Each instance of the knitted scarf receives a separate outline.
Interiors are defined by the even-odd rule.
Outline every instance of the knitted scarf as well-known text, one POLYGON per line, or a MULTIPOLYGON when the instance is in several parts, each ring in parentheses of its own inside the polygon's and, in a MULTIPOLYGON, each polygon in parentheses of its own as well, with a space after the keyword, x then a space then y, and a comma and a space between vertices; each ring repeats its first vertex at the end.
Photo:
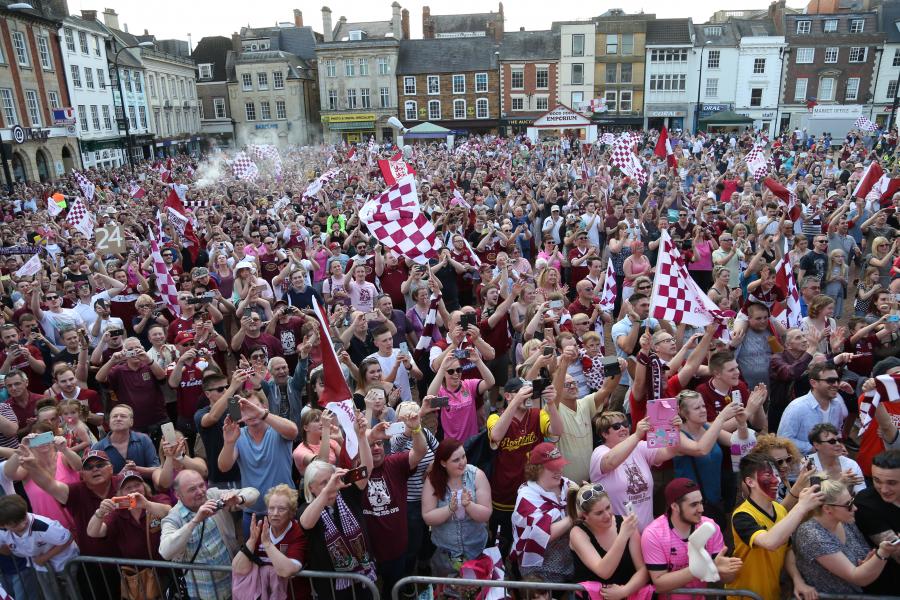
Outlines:
MULTIPOLYGON (((341 527, 337 527, 329 510, 323 510, 321 517, 325 533, 325 543, 331 558, 334 570, 339 573, 358 573, 368 577, 374 582, 376 578, 374 565, 369 555, 362 530, 356 518, 344 501, 341 495, 337 495, 336 507, 341 527)), ((350 588, 353 580, 347 579, 337 579, 336 584, 336 589, 341 590, 350 588)))
POLYGON ((664 397, 663 393, 664 379, 664 373, 666 369, 666 364, 656 353, 651 353, 649 366, 651 379, 650 399, 659 399, 664 397))

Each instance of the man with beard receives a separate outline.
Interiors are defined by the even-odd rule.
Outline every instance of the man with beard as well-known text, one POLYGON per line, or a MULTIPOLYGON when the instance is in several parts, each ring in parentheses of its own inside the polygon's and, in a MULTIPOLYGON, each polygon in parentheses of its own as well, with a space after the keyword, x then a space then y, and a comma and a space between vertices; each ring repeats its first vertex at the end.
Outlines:
POLYGON ((817 486, 806 487, 800 492, 798 503, 789 511, 775 501, 780 480, 776 466, 767 454, 760 452, 752 452, 741 459, 739 468, 741 480, 750 496, 733 511, 732 526, 735 547, 734 555, 743 561, 743 565, 736 579, 725 587, 733 589, 746 589, 756 593, 765 600, 777 600, 781 598, 780 575, 783 567, 793 582, 795 597, 804 598, 815 597, 813 589, 805 582, 797 569, 793 552, 789 545, 790 537, 810 512, 823 503, 823 495, 817 486))

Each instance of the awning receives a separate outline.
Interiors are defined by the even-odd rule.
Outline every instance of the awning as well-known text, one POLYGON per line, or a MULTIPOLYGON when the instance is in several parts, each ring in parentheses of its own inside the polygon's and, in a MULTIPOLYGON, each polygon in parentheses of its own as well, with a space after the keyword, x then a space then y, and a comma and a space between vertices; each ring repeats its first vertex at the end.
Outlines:
POLYGON ((339 123, 331 122, 327 123, 328 128, 333 131, 363 130, 375 131, 375 121, 369 121, 367 122, 355 122, 339 123))
POLYGON ((729 111, 721 111, 700 119, 700 124, 708 126, 737 126, 752 125, 754 121, 752 118, 729 111))
POLYGON ((434 139, 445 138, 453 133, 448 129, 429 122, 425 122, 417 125, 403 133, 404 138, 415 139, 434 139))

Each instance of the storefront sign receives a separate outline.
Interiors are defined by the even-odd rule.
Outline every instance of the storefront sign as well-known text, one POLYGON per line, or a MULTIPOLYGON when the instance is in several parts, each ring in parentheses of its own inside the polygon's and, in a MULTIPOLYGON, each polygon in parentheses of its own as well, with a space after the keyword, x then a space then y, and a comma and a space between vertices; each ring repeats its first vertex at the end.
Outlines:
POLYGON ((705 112, 709 113, 725 111, 732 109, 730 104, 701 104, 701 112, 705 112))
POLYGON ((862 115, 862 109, 861 105, 818 105, 813 108, 812 114, 813 118, 821 117, 824 118, 832 118, 836 117, 840 118, 855 117, 862 115))
POLYGON ((41 142, 45 142, 50 136, 50 129, 32 128, 24 128, 20 125, 16 125, 11 128, 11 133, 12 139, 15 143, 20 144, 24 143, 29 140, 41 142))
POLYGON ((543 127, 547 128, 554 127, 584 127, 590 125, 590 120, 565 106, 560 105, 534 121, 533 127, 543 127))
POLYGON ((322 115, 322 121, 328 123, 348 123, 372 121, 376 121, 376 115, 374 114, 350 113, 352 114, 346 114, 322 115))
POLYGON ((53 109, 53 121, 54 125, 74 125, 76 122, 75 110, 71 107, 66 107, 64 108, 59 108, 53 109))
POLYGON ((255 129, 259 130, 270 129, 278 129, 278 124, 276 123, 259 123, 255 125, 255 129))
POLYGON ((663 118, 668 117, 686 117, 686 111, 674 110, 649 110, 646 115, 649 117, 663 118))

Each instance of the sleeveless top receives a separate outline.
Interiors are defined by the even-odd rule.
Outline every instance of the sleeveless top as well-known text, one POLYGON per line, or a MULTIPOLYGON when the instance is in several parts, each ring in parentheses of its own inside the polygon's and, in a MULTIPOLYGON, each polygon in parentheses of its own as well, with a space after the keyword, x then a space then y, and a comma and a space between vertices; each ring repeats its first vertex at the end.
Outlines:
MULTIPOLYGON (((578 554, 572 551, 574 567, 573 581, 598 581, 607 585, 626 585, 636 571, 628 545, 627 544, 620 561, 611 577, 607 579, 600 578, 582 562, 578 554)), ((592 545, 602 559, 608 553, 602 547, 588 527, 583 523, 579 523, 574 526, 583 531, 588 537, 592 545)), ((623 519, 620 515, 614 515, 616 532, 620 530, 623 519)))
MULTIPOLYGON (((467 515, 463 518, 458 520, 453 518, 440 525, 432 527, 431 539, 437 548, 444 551, 453 558, 460 558, 464 561, 475 558, 480 555, 487 542, 488 532, 486 524, 476 522, 467 515)), ((468 490, 474 500, 476 494, 476 487, 475 483, 477 468, 469 463, 462 476, 462 487, 468 490)), ((437 503, 438 508, 449 505, 451 491, 448 487, 443 497, 437 503)))

